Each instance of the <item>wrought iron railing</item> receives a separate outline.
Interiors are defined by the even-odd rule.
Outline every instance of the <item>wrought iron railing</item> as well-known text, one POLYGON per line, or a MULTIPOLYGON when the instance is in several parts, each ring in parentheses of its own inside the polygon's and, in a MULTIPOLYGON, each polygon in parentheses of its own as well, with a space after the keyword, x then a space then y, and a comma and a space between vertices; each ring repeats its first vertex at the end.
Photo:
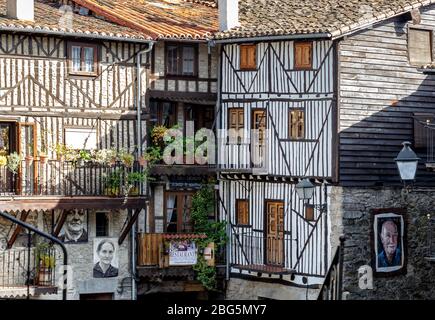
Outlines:
POLYGON ((247 229, 244 231, 240 231, 232 234, 230 260, 232 265, 243 266, 247 267, 252 266, 268 265, 275 266, 280 266, 285 269, 292 269, 292 257, 285 254, 287 248, 288 248, 292 245, 290 237, 278 236, 265 236, 262 231, 257 232, 247 229))
POLYGON ((341 235, 340 240, 340 244, 336 250, 334 257, 331 263, 318 297, 318 300, 342 300, 342 296, 343 276, 343 267, 344 247, 345 237, 341 235))
POLYGON ((28 285, 41 287, 48 286, 50 287, 55 286, 55 266, 56 252, 54 246, 49 246, 45 248, 34 247, 6 249, 6 250, 0 252, 0 288, 20 287, 24 287, 28 285))
POLYGON ((5 166, 0 167, 0 196, 11 195, 33 196, 46 195, 73 196, 123 196, 128 191, 131 196, 140 195, 144 195, 144 184, 140 176, 144 174, 144 168, 136 161, 132 167, 127 167, 121 162, 117 162, 112 165, 102 165, 91 162, 86 162, 82 163, 78 162, 50 160, 46 162, 42 162, 38 160, 31 161, 23 161, 15 174, 5 166))

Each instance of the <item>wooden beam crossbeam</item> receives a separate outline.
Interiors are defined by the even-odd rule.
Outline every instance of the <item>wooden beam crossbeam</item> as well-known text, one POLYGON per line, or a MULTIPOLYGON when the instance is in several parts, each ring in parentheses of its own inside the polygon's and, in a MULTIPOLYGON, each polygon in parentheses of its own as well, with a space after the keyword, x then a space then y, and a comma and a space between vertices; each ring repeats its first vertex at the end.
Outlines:
MULTIPOLYGON (((18 225, 17 225, 12 234, 10 238, 8 239, 7 244, 7 249, 13 248, 12 247, 16 240, 22 229, 22 227, 18 225)), ((30 213, 30 211, 24 211, 22 212, 21 213, 20 220, 24 222, 25 222, 30 213)))
POLYGON ((59 234, 66 220, 67 214, 67 210, 63 210, 59 219, 54 230, 53 235, 53 236, 57 237, 59 234))
POLYGON ((133 225, 136 221, 141 211, 141 209, 135 209, 134 213, 133 214, 129 219, 128 217, 128 221, 125 227, 121 232, 120 236, 118 240, 118 244, 121 245, 130 231, 133 225))

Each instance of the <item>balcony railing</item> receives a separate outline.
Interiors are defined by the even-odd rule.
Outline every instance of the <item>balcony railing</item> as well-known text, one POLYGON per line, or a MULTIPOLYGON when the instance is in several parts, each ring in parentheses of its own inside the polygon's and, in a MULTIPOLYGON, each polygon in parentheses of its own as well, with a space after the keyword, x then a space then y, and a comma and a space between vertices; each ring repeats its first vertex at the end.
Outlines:
POLYGON ((195 265, 194 260, 197 255, 204 255, 204 258, 209 261, 209 265, 214 265, 219 261, 216 261, 216 256, 213 243, 210 247, 210 250, 204 250, 204 252, 200 252, 196 246, 192 247, 188 247, 194 243, 194 239, 204 238, 206 235, 194 234, 175 234, 153 233, 143 233, 139 235, 138 244, 138 266, 141 267, 153 267, 152 266, 164 269, 175 266, 183 266, 195 265), (175 244, 182 247, 178 253, 171 252, 175 244))
POLYGON ((39 160, 35 160, 30 163, 23 160, 16 173, 11 172, 6 166, 0 167, 0 196, 9 196, 13 195, 28 196, 121 196, 125 195, 127 188, 130 196, 144 195, 144 185, 139 175, 144 173, 144 168, 136 161, 132 167, 127 167, 121 162, 117 162, 112 165, 102 165, 91 162, 86 162, 82 163, 78 162, 51 160, 43 163, 39 160))
POLYGON ((9 290, 12 288, 24 288, 28 286, 47 287, 54 287, 56 282, 55 275, 55 265, 56 253, 54 247, 50 246, 43 248, 28 247, 8 249, 0 252, 0 294, 2 290, 9 290))

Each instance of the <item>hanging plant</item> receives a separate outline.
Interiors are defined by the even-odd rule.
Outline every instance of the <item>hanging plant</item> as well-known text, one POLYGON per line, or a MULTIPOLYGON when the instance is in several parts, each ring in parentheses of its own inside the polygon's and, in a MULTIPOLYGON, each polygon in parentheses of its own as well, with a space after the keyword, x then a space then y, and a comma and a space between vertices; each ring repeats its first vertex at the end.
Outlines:
MULTIPOLYGON (((210 180, 208 184, 203 185, 199 191, 195 193, 192 199, 192 204, 191 217, 195 232, 199 234, 204 234, 208 237, 195 240, 199 250, 203 252, 208 245, 213 242, 217 250, 226 244, 227 239, 226 230, 226 222, 222 221, 223 222, 210 221, 209 216, 213 214, 215 209, 215 201, 214 182, 210 180)), ((197 274, 197 278, 207 290, 216 290, 217 283, 216 278, 216 268, 212 266, 208 266, 206 261, 203 255, 199 255, 197 263, 193 268, 197 274)))

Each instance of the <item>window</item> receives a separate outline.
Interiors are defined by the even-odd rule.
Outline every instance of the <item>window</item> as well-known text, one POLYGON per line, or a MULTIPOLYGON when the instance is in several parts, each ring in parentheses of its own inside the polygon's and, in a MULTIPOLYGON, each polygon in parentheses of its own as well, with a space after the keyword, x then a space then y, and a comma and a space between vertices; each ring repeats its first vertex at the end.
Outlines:
POLYGON ((189 45, 169 44, 166 48, 166 74, 176 76, 197 76, 197 46, 189 45))
POLYGON ((229 136, 230 143, 241 143, 242 137, 243 139, 244 119, 244 109, 242 108, 232 108, 228 109, 228 111, 229 116, 228 123, 228 128, 234 131, 229 133, 230 137, 229 136))
POLYGON ((435 124, 435 114, 414 113, 414 147, 418 149, 424 149, 428 147, 430 139, 430 129, 426 126, 435 124))
POLYGON ((214 121, 215 116, 214 115, 214 106, 200 105, 185 104, 185 121, 194 121, 194 126, 195 132, 203 128, 212 129, 214 121))
POLYGON ((291 110, 290 113, 290 117, 289 115, 290 120, 289 131, 290 139, 302 139, 305 137, 304 120, 304 111, 302 110, 291 110))
POLYGON ((256 45, 240 45, 240 70, 254 70, 257 68, 256 57, 256 45))
POLYGON ((312 69, 312 51, 313 43, 311 42, 295 42, 294 47, 294 57, 295 55, 294 62, 294 69, 312 69))
POLYGON ((97 130, 92 128, 84 128, 82 127, 80 128, 65 128, 65 145, 77 150, 93 150, 97 149, 97 130))
POLYGON ((428 30, 414 29, 410 27, 408 35, 408 42, 409 58, 411 65, 420 66, 432 63, 432 31, 428 30))
POLYGON ((165 201, 164 205, 165 209, 165 228, 164 232, 173 233, 188 233, 193 231, 193 227, 191 221, 191 209, 193 192, 165 192, 165 201))
POLYGON ((305 219, 308 221, 315 221, 314 206, 311 204, 305 204, 305 219))
POLYGON ((177 112, 176 103, 164 101, 157 101, 153 100, 155 101, 151 101, 151 126, 162 125, 169 128, 174 126, 177 122, 177 112))
POLYGON ((96 233, 96 237, 105 237, 109 236, 109 222, 108 213, 104 212, 96 212, 95 217, 96 233))
POLYGON ((77 75, 96 75, 97 73, 98 61, 97 46, 92 44, 70 42, 68 45, 69 72, 70 74, 77 75))
POLYGON ((243 129, 244 127, 244 109, 242 108, 232 108, 230 109, 229 110, 229 129, 237 129, 235 130, 243 129))
POLYGON ((249 205, 248 200, 244 200, 238 199, 236 201, 236 221, 238 225, 249 225, 249 205))

